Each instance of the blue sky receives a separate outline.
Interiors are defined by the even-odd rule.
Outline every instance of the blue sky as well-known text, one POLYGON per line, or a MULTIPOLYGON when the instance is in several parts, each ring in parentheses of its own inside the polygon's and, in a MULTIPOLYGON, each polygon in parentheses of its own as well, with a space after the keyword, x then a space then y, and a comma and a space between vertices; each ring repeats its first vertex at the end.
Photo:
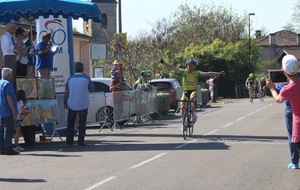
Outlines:
MULTIPOLYGON (((255 13, 255 16, 251 16, 252 26, 253 31, 265 27, 268 32, 271 33, 281 30, 286 23, 290 21, 293 12, 293 8, 297 1, 297 0, 245 0, 196 0, 122 0, 122 32, 127 32, 129 37, 132 36, 132 37, 136 35, 142 31, 148 31, 152 28, 151 24, 155 23, 158 19, 162 19, 163 17, 168 18, 171 16, 171 13, 176 11, 181 3, 187 3, 191 5, 195 5, 199 7, 202 3, 206 3, 210 4, 213 3, 217 5, 223 4, 228 9, 231 7, 235 13, 239 15, 243 15, 245 13, 255 13)), ((80 30, 80 26, 76 25, 75 26, 80 30)))

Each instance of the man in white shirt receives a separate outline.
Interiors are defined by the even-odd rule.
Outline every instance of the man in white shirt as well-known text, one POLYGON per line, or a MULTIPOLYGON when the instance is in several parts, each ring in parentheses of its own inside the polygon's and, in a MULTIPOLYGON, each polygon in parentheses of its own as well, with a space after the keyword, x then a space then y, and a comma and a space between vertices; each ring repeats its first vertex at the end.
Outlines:
POLYGON ((6 31, 1 38, 1 47, 3 55, 3 64, 4 66, 12 69, 13 71, 13 81, 11 82, 15 83, 16 69, 16 55, 19 48, 21 48, 22 44, 20 43, 16 43, 15 39, 13 37, 16 31, 16 25, 12 23, 8 23, 6 26, 6 31))

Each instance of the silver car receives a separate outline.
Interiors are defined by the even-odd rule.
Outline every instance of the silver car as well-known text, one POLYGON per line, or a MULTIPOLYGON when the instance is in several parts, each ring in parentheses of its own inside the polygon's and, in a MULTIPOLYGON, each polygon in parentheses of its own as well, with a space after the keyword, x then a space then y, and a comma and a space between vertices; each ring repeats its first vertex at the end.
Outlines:
MULTIPOLYGON (((109 78, 91 78, 92 81, 94 85, 94 92, 104 92, 105 94, 106 106, 104 106, 98 109, 96 115, 96 122, 100 123, 102 125, 104 124, 108 126, 108 127, 112 127, 114 124, 114 109, 113 93, 109 90, 111 79, 109 78)), ((124 112, 128 112, 128 108, 130 108, 130 110, 134 110, 134 102, 125 102, 125 105, 123 106, 124 112), (130 104, 131 105, 126 105, 126 104, 130 104)), ((123 124, 128 121, 128 117, 121 121, 118 120, 117 124, 123 124)), ((133 91, 131 87, 126 83, 126 86, 124 91, 133 91)), ((130 114, 134 115, 134 112, 130 114)), ((90 103, 93 104, 93 102, 90 103)))

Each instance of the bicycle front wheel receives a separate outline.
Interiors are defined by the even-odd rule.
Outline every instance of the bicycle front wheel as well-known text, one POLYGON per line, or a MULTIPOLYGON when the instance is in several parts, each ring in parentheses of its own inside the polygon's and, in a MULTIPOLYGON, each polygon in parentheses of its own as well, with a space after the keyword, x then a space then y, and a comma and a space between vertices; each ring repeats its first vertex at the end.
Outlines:
POLYGON ((187 138, 188 128, 189 123, 188 118, 188 112, 186 111, 183 118, 183 137, 186 141, 187 138))
POLYGON ((191 138, 193 134, 194 124, 195 123, 191 122, 192 118, 192 112, 190 109, 188 116, 188 124, 189 122, 188 129, 189 135, 191 138))

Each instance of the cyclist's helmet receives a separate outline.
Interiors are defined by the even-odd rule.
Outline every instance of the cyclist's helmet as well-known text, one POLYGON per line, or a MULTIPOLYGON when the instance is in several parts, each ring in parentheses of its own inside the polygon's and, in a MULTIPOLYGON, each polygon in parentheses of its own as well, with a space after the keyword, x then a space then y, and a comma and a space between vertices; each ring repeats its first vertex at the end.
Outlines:
POLYGON ((194 59, 189 59, 186 61, 186 65, 191 65, 196 66, 197 63, 196 62, 194 59))
POLYGON ((249 78, 253 78, 254 77, 253 73, 250 73, 249 76, 249 78))
POLYGON ((143 76, 147 76, 147 74, 148 74, 146 70, 143 70, 139 73, 143 76))

